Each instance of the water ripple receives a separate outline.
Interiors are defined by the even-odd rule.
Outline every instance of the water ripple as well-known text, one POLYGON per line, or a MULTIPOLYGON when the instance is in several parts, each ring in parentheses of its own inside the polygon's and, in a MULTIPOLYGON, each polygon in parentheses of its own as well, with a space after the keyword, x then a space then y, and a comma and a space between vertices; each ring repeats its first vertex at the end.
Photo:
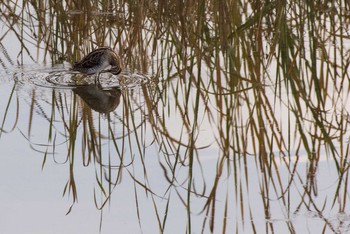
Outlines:
POLYGON ((122 71, 119 75, 114 75, 110 73, 101 73, 99 77, 99 83, 95 81, 97 81, 97 75, 90 75, 82 74, 78 72, 72 71, 65 69, 58 69, 54 70, 51 69, 47 70, 23 71, 16 73, 16 79, 18 82, 25 83, 29 82, 37 86, 47 87, 52 88, 72 88, 76 87, 92 85, 97 83, 104 88, 118 87, 125 88, 131 88, 140 86, 140 85, 148 83, 150 79, 147 75, 140 73, 142 72, 122 71))

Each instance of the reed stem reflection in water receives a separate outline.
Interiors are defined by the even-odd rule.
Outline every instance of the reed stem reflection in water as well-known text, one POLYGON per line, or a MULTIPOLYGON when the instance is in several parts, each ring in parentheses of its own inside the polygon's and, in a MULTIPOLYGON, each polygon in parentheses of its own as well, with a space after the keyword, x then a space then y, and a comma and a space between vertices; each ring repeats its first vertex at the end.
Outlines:
MULTIPOLYGON (((207 1, 174 1, 170 3, 145 1, 142 5, 129 1, 82 2, 23 1, 21 6, 6 0, 0 7, 1 21, 6 29, 0 40, 1 45, 10 33, 19 43, 17 59, 20 64, 29 58, 36 62, 49 61, 54 65, 63 61, 77 61, 94 48, 107 45, 121 52, 123 61, 128 68, 151 74, 154 81, 137 89, 111 90, 107 92, 94 87, 73 90, 77 95, 53 91, 51 99, 40 102, 34 89, 30 101, 31 110, 26 138, 31 142, 36 116, 42 116, 50 125, 47 141, 43 151, 46 159, 49 152, 64 151, 59 147, 66 145, 66 161, 69 165, 69 179, 63 193, 71 192, 73 203, 79 198, 74 175, 74 161, 81 155, 85 166, 94 165, 96 169, 96 186, 101 192, 101 199, 94 198, 98 208, 102 209, 127 175, 133 182, 138 221, 142 223, 139 207, 140 188, 151 198, 160 232, 165 232, 170 219, 169 214, 175 200, 185 207, 186 224, 183 230, 189 233, 197 231, 228 232, 232 230, 258 232, 256 219, 263 216, 265 220, 265 231, 273 233, 278 225, 274 223, 276 202, 281 206, 286 219, 284 229, 295 233, 297 229, 291 217, 302 209, 314 211, 322 220, 323 229, 336 232, 339 228, 327 219, 323 211, 347 211, 346 203, 348 168, 348 113, 347 102, 349 87, 348 65, 349 59, 347 35, 349 4, 341 2, 323 3, 291 1, 261 2, 211 0, 207 1), (332 170, 337 172, 337 185, 324 197, 320 198, 318 171, 324 170, 318 166, 327 159, 332 170), (158 191, 150 178, 149 157, 155 157, 151 147, 156 148, 161 169, 168 184, 164 190, 158 191), (203 165, 208 156, 214 157, 215 162, 209 170, 203 165), (252 193, 258 186, 259 202, 256 209, 252 203, 258 199, 252 193), (202 224, 201 228, 192 225, 199 216, 202 224), (165 208, 159 208, 161 199, 167 199, 165 208), (103 104, 93 104, 99 96, 103 104), (114 109, 118 102, 121 113, 114 109), (135 169, 139 164, 142 173, 135 169), (258 177, 258 183, 250 183, 258 177)), ((13 101, 12 92, 3 116, 0 138, 9 133, 8 108, 20 110, 13 101)), ((13 63, 7 48, 0 45, 1 65, 5 68, 13 63)))

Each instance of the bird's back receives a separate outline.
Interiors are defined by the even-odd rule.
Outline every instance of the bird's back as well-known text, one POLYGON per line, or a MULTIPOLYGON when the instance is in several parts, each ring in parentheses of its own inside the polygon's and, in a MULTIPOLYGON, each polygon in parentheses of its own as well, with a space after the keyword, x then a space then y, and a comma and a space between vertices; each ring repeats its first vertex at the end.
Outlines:
POLYGON ((109 58, 109 53, 114 53, 114 51, 108 47, 102 47, 91 52, 87 55, 79 62, 74 63, 73 66, 72 70, 73 70, 89 74, 92 74, 97 73, 101 71, 110 65, 109 58))

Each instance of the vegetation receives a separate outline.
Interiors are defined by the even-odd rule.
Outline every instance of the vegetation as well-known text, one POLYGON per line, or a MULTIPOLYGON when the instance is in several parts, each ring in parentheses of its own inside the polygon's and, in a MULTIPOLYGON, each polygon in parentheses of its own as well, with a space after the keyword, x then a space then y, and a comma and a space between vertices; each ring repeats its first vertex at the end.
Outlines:
MULTIPOLYGON (((104 92, 118 99, 118 109, 101 114, 89 106, 80 91, 53 89, 51 99, 39 100, 34 89, 30 100, 32 110, 29 116, 17 116, 29 119, 28 131, 24 134, 33 148, 44 153, 43 168, 49 156, 70 166, 69 178, 63 193, 72 197, 72 209, 79 195, 74 175, 76 161, 81 158, 84 166, 96 168, 95 204, 102 211, 106 204, 113 205, 111 198, 126 177, 133 181, 137 216, 141 224, 138 198, 142 192, 152 201, 160 232, 166 232, 171 208, 180 203, 187 209, 182 218, 187 222, 183 230, 191 234, 195 230, 228 233, 244 231, 248 233, 259 232, 255 219, 265 217, 265 233, 275 233, 276 203, 284 215, 284 229, 292 233, 297 232, 291 217, 301 210, 312 211, 323 220, 323 231, 339 232, 339 227, 330 221, 324 211, 346 212, 347 208, 349 166, 348 95, 350 88, 348 70, 350 60, 348 31, 350 6, 348 1, 225 1, 215 0, 169 1, 61 1, 43 0, 18 2, 4 0, 0 5, 1 22, 4 26, 0 36, 1 65, 6 71, 13 61, 3 43, 9 34, 14 35, 19 45, 17 63, 22 64, 24 59, 31 58, 34 63, 50 63, 54 66, 65 61, 76 61, 95 48, 108 45, 120 53, 127 68, 150 75, 150 82, 133 88, 124 87, 104 92), (318 176, 323 160, 328 160, 329 170, 336 172, 338 179, 325 195, 320 196, 318 176), (48 122, 47 141, 39 144, 32 139, 33 125, 39 116, 48 122), (162 170, 167 186, 161 190, 151 182, 152 172, 149 162, 153 160, 157 151, 158 169, 162 170), (192 223, 199 216, 201 221, 201 230, 192 223), (217 163, 209 166, 204 162, 209 158, 217 163), (59 152, 65 152, 64 158, 57 159, 59 152), (202 207, 191 205, 198 200, 202 207), (258 196, 251 193, 259 193, 260 201, 253 200, 258 196)), ((16 108, 12 91, 3 114, 0 134, 6 134, 8 108, 16 108)))

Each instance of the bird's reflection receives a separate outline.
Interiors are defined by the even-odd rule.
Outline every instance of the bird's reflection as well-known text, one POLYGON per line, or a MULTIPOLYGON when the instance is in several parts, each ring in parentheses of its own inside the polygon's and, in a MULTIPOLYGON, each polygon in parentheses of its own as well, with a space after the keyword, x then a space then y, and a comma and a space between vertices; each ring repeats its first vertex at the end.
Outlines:
POLYGON ((94 85, 89 85, 87 86, 80 86, 73 89, 73 92, 79 96, 90 108, 98 112, 103 113, 107 113, 111 112, 116 109, 120 102, 121 91, 119 87, 115 87, 106 89, 104 89, 101 87, 94 85))

